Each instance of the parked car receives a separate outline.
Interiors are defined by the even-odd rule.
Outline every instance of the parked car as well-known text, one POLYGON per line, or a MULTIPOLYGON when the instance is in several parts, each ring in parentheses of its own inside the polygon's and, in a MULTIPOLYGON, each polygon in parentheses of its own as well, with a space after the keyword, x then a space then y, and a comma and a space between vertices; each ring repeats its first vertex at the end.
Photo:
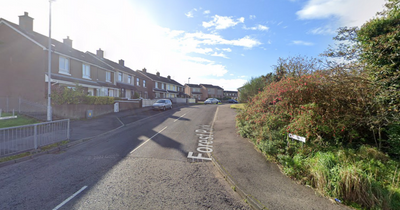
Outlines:
POLYGON ((239 102, 233 99, 228 99, 228 103, 237 103, 239 102))
POLYGON ((204 100, 204 104, 216 104, 220 103, 220 100, 219 100, 215 98, 208 98, 205 102, 204 100))
POLYGON ((167 99, 160 99, 156 101, 153 105, 153 110, 163 110, 165 111, 167 109, 172 109, 172 104, 171 100, 167 99))

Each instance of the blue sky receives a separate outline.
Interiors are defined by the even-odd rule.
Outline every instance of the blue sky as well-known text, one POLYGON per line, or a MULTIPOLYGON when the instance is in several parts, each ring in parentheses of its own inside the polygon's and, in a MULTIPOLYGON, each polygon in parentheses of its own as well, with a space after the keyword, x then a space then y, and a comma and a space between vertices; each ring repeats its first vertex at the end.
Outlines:
MULTIPOLYGON (((73 47, 84 52, 89 51, 95 53, 100 47, 107 58, 116 61, 124 59, 125 65, 135 70, 145 68, 152 73, 160 72, 162 76, 170 76, 182 84, 187 83, 190 76, 190 83, 202 83, 218 85, 227 90, 235 90, 253 77, 261 76, 273 71, 272 66, 276 64, 279 57, 303 55, 311 57, 317 56, 333 44, 332 38, 337 28, 343 26, 360 26, 382 9, 386 0, 187 0, 115 0, 111 1, 95 0, 57 0, 52 3, 52 37, 60 41, 68 36, 73 40, 73 47)), ((18 17, 26 11, 34 20, 34 30, 48 36, 48 0, 0 0, 0 17, 18 24, 18 17)))

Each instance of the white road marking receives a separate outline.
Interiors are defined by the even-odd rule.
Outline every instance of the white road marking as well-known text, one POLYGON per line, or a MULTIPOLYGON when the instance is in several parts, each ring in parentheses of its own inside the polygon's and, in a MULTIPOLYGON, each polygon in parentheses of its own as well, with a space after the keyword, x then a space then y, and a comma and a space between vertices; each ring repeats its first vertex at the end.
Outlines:
POLYGON ((165 127, 161 130, 155 134, 151 137, 141 144, 136 148, 129 153, 132 154, 134 152, 149 141, 156 136, 166 129, 167 129, 168 126, 165 127))
POLYGON ((54 210, 58 210, 60 208, 76 196, 81 192, 87 188, 87 186, 82 187, 79 191, 78 191, 64 201, 54 208, 52 209, 54 210))
POLYGON ((184 114, 177 119, 173 121, 176 122, 181 118, 186 115, 186 113, 184 114))

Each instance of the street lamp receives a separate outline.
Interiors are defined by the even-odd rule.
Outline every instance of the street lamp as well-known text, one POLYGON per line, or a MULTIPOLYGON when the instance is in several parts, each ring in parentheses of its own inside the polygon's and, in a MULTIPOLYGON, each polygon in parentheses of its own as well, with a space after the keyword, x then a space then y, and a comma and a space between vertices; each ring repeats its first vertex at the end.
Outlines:
POLYGON ((51 47, 52 49, 51 44, 51 4, 53 0, 49 0, 49 28, 48 47, 48 96, 47 115, 47 121, 52 121, 52 115, 51 98, 51 47))

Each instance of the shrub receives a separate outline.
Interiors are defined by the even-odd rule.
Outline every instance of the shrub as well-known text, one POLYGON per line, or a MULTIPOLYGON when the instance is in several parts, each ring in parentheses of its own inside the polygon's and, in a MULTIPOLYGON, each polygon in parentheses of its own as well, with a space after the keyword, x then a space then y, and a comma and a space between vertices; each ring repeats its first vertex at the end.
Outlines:
POLYGON ((51 95, 52 99, 52 103, 60 105, 65 104, 79 104, 100 105, 112 104, 114 103, 114 99, 113 97, 103 96, 87 96, 82 86, 77 85, 75 88, 61 87, 59 86, 52 89, 53 91, 51 95))

